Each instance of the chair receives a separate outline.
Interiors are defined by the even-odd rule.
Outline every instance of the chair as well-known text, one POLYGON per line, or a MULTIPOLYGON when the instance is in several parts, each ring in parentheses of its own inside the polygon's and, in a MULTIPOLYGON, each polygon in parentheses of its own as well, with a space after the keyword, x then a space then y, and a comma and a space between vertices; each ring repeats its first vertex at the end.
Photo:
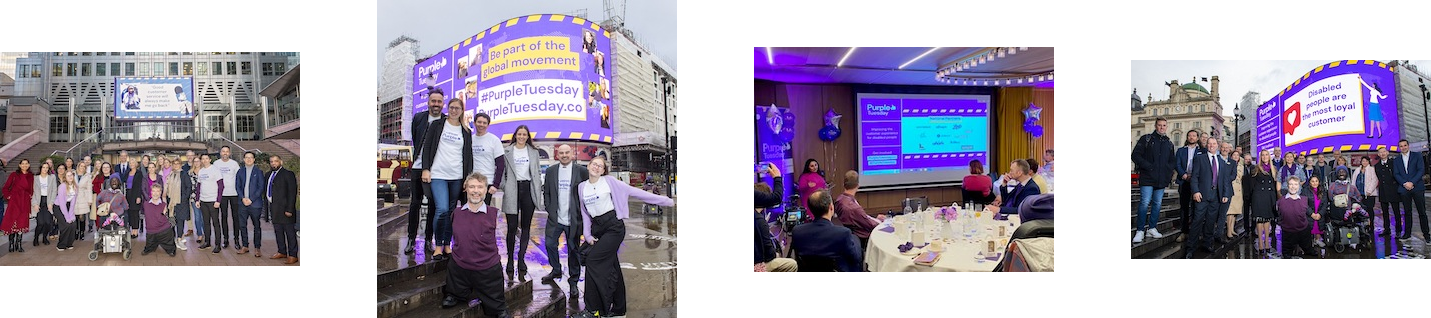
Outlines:
POLYGON ((834 260, 830 258, 821 256, 805 256, 796 254, 796 260, 798 268, 798 272, 838 272, 836 264, 834 260))
POLYGON ((992 190, 987 196, 983 194, 978 191, 962 190, 961 191, 964 202, 973 203, 984 205, 988 205, 992 203, 996 197, 996 196, 992 190))
POLYGON ((1052 263, 1042 264, 1036 260, 1046 257, 1051 259, 1053 251, 1054 219, 1041 219, 1023 223, 1013 233, 1009 244, 1006 248, 1004 257, 995 268, 994 272, 1017 272, 1052 271, 1052 263))

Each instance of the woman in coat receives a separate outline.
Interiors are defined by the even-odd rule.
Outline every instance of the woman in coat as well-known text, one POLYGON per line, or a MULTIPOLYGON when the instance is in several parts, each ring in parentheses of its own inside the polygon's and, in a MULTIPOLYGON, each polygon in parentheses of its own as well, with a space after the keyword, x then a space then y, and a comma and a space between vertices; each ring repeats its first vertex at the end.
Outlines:
POLYGON ((1253 168, 1250 175, 1251 197, 1249 210, 1256 225, 1258 240, 1256 246, 1259 254, 1270 251, 1272 247, 1270 235, 1272 222, 1275 217, 1276 204, 1282 187, 1274 171, 1272 161, 1273 156, 1269 153, 1263 153, 1259 161, 1253 168))
POLYGON ((48 163, 41 166, 40 173, 34 177, 33 193, 31 199, 32 207, 31 214, 36 220, 35 232, 32 246, 37 246, 42 242, 46 245, 50 245, 50 236, 56 234, 53 203, 58 196, 58 179, 51 171, 52 166, 48 163))
MULTIPOLYGON (((1332 201, 1330 197, 1330 192, 1325 184, 1322 183, 1319 176, 1311 176, 1308 180, 1307 185, 1303 190, 1303 195, 1308 197, 1309 210, 1315 213, 1324 215, 1331 210, 1332 201)), ((1324 248, 1325 244, 1322 239, 1322 235, 1321 226, 1322 220, 1321 216, 1315 216, 1310 224, 1312 233, 1314 237, 1313 245, 1324 248)))
POLYGON ((83 240, 85 235, 88 231, 88 222, 84 222, 90 219, 93 205, 92 204, 95 194, 92 190, 92 183, 96 172, 90 169, 92 166, 83 164, 78 166, 75 188, 72 190, 76 192, 76 198, 73 205, 74 213, 79 221, 75 221, 77 239, 83 240))
POLYGON ((22 159, 16 171, 8 176, 3 186, 3 194, 6 200, 11 203, 6 205, 4 217, 0 222, 0 233, 6 234, 9 243, 8 252, 24 252, 20 244, 23 233, 28 232, 30 228, 29 220, 31 210, 22 203, 29 200, 33 194, 34 175, 30 171, 30 162, 26 159, 22 159))
POLYGON ((1231 154, 1231 159, 1235 165, 1235 178, 1232 182, 1232 196, 1228 203, 1226 222, 1226 237, 1230 239, 1235 235, 1235 224, 1236 216, 1242 214, 1243 200, 1242 195, 1243 191, 1242 184, 1244 173, 1244 169, 1247 163, 1244 161, 1240 150, 1234 150, 1231 154))
MULTIPOLYGON (((184 191, 183 184, 185 180, 189 180, 188 177, 172 171, 171 170, 169 175, 165 177, 164 188, 166 206, 168 214, 174 218, 175 244, 179 250, 187 250, 186 242, 184 237, 185 231, 185 224, 189 217, 189 191, 184 191)), ((175 167, 180 166, 179 159, 173 159, 169 167, 175 167)))
POLYGON ((507 273, 512 274, 515 267, 521 273, 527 273, 527 267, 521 256, 525 254, 528 245, 531 240, 531 225, 534 211, 540 209, 545 211, 542 192, 542 181, 540 167, 541 157, 536 147, 531 144, 530 130, 524 124, 514 130, 511 146, 506 147, 503 157, 504 166, 500 186, 502 190, 502 210, 506 216, 507 230, 506 235, 508 262, 507 273), (515 245, 521 246, 514 253, 515 245))

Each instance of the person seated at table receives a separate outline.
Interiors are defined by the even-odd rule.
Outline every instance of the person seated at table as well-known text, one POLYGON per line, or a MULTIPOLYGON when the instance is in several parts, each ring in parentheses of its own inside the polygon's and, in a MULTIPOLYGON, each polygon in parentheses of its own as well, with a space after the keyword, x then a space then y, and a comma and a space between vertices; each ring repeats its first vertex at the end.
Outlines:
POLYGON ((976 202, 982 204, 986 204, 993 201, 998 194, 993 190, 992 178, 985 174, 985 170, 982 163, 978 160, 973 160, 969 162, 970 174, 963 178, 962 190, 964 194, 964 201, 969 202, 976 202))
POLYGON ((1041 172, 1039 162, 1035 159, 1029 158, 1024 160, 1026 160, 1030 168, 1029 172, 1031 180, 1038 185, 1040 190, 1044 193, 1051 192, 1052 190, 1052 186, 1041 172))
POLYGON ((815 221, 797 226, 792 232, 791 247, 795 253, 799 268, 813 269, 821 266, 812 266, 811 261, 816 257, 825 259, 832 262, 836 271, 847 272, 856 272, 861 271, 859 245, 852 233, 848 228, 836 226, 830 221, 834 211, 831 196, 828 190, 817 190, 808 199, 810 213, 816 217, 815 221))
POLYGON ((1054 211, 1053 207, 1054 197, 1053 193, 1049 193, 1030 196, 1025 201, 1020 207, 1018 212, 1019 220, 1021 223, 1044 219, 1054 220, 1054 211))
MULTIPOLYGON (((754 219, 755 227, 755 236, 754 271, 759 272, 795 272, 798 268, 797 263, 791 258, 779 258, 772 236, 769 230, 770 225, 766 221, 763 211, 771 206, 755 207, 754 219)), ((772 188, 764 183, 756 183, 754 187, 757 193, 773 193, 772 188)), ((777 180, 776 187, 780 186, 777 180)))
POLYGON ((860 242, 860 247, 862 252, 867 248, 870 234, 875 228, 886 216, 881 214, 878 219, 870 217, 856 200, 854 196, 857 192, 859 187, 859 173, 851 170, 845 173, 843 185, 845 189, 835 200, 835 214, 840 224, 850 229, 860 242))
POLYGON ((1030 166, 1028 161, 1023 159, 1016 159, 1011 162, 1009 173, 1004 175, 1000 181, 1007 185, 1000 188, 1001 194, 997 202, 998 204, 986 207, 989 211, 1009 214, 1017 213, 1019 206, 1025 198, 1041 193, 1039 184, 1032 182, 1030 166))

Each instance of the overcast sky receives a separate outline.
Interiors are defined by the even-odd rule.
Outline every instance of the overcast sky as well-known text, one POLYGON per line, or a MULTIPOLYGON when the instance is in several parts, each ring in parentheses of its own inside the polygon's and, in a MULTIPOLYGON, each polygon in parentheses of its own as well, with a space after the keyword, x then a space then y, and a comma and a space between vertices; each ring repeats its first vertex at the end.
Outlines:
MULTIPOLYGON (((1215 75, 1219 77, 1220 101, 1224 108, 1224 115, 1232 115, 1234 106, 1240 103, 1245 92, 1252 91, 1260 93, 1259 105, 1292 83, 1299 77, 1319 66, 1332 62, 1330 59, 1318 61, 1132 61, 1132 83, 1141 99, 1146 103, 1150 92, 1154 100, 1167 100, 1169 92, 1168 87, 1163 83, 1178 79, 1179 84, 1186 84, 1196 76, 1199 84, 1211 91, 1211 82, 1201 82, 1202 77, 1210 78, 1215 75)), ((1412 60, 1411 64, 1425 71, 1424 67, 1431 67, 1431 62, 1412 60)))
MULTIPOLYGON (((608 19, 601 0, 557 1, 428 0, 414 1, 379 0, 377 6, 377 36, 375 41, 376 67, 381 72, 385 47, 394 39, 401 35, 406 35, 419 41, 421 50, 419 58, 431 55, 500 22, 516 17, 534 14, 568 14, 585 8, 587 19, 599 22, 608 19)), ((648 49, 659 57, 676 72, 676 3, 672 0, 626 0, 624 23, 648 49)), ((613 0, 614 4, 622 0, 613 0)))

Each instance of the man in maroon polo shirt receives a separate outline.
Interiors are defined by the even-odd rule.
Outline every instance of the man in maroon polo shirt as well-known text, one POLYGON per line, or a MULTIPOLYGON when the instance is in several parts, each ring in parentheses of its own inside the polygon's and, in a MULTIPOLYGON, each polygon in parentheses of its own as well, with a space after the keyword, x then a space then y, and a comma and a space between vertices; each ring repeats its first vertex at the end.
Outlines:
POLYGON ((467 196, 465 202, 453 212, 453 246, 452 251, 454 266, 449 266, 449 273, 445 290, 446 295, 441 304, 441 308, 449 308, 474 298, 479 299, 484 313, 489 316, 500 317, 509 317, 505 310, 505 302, 502 288, 504 284, 496 240, 496 224, 499 213, 499 209, 485 205, 483 201, 489 184, 487 178, 478 172, 465 177, 464 184, 467 196))

